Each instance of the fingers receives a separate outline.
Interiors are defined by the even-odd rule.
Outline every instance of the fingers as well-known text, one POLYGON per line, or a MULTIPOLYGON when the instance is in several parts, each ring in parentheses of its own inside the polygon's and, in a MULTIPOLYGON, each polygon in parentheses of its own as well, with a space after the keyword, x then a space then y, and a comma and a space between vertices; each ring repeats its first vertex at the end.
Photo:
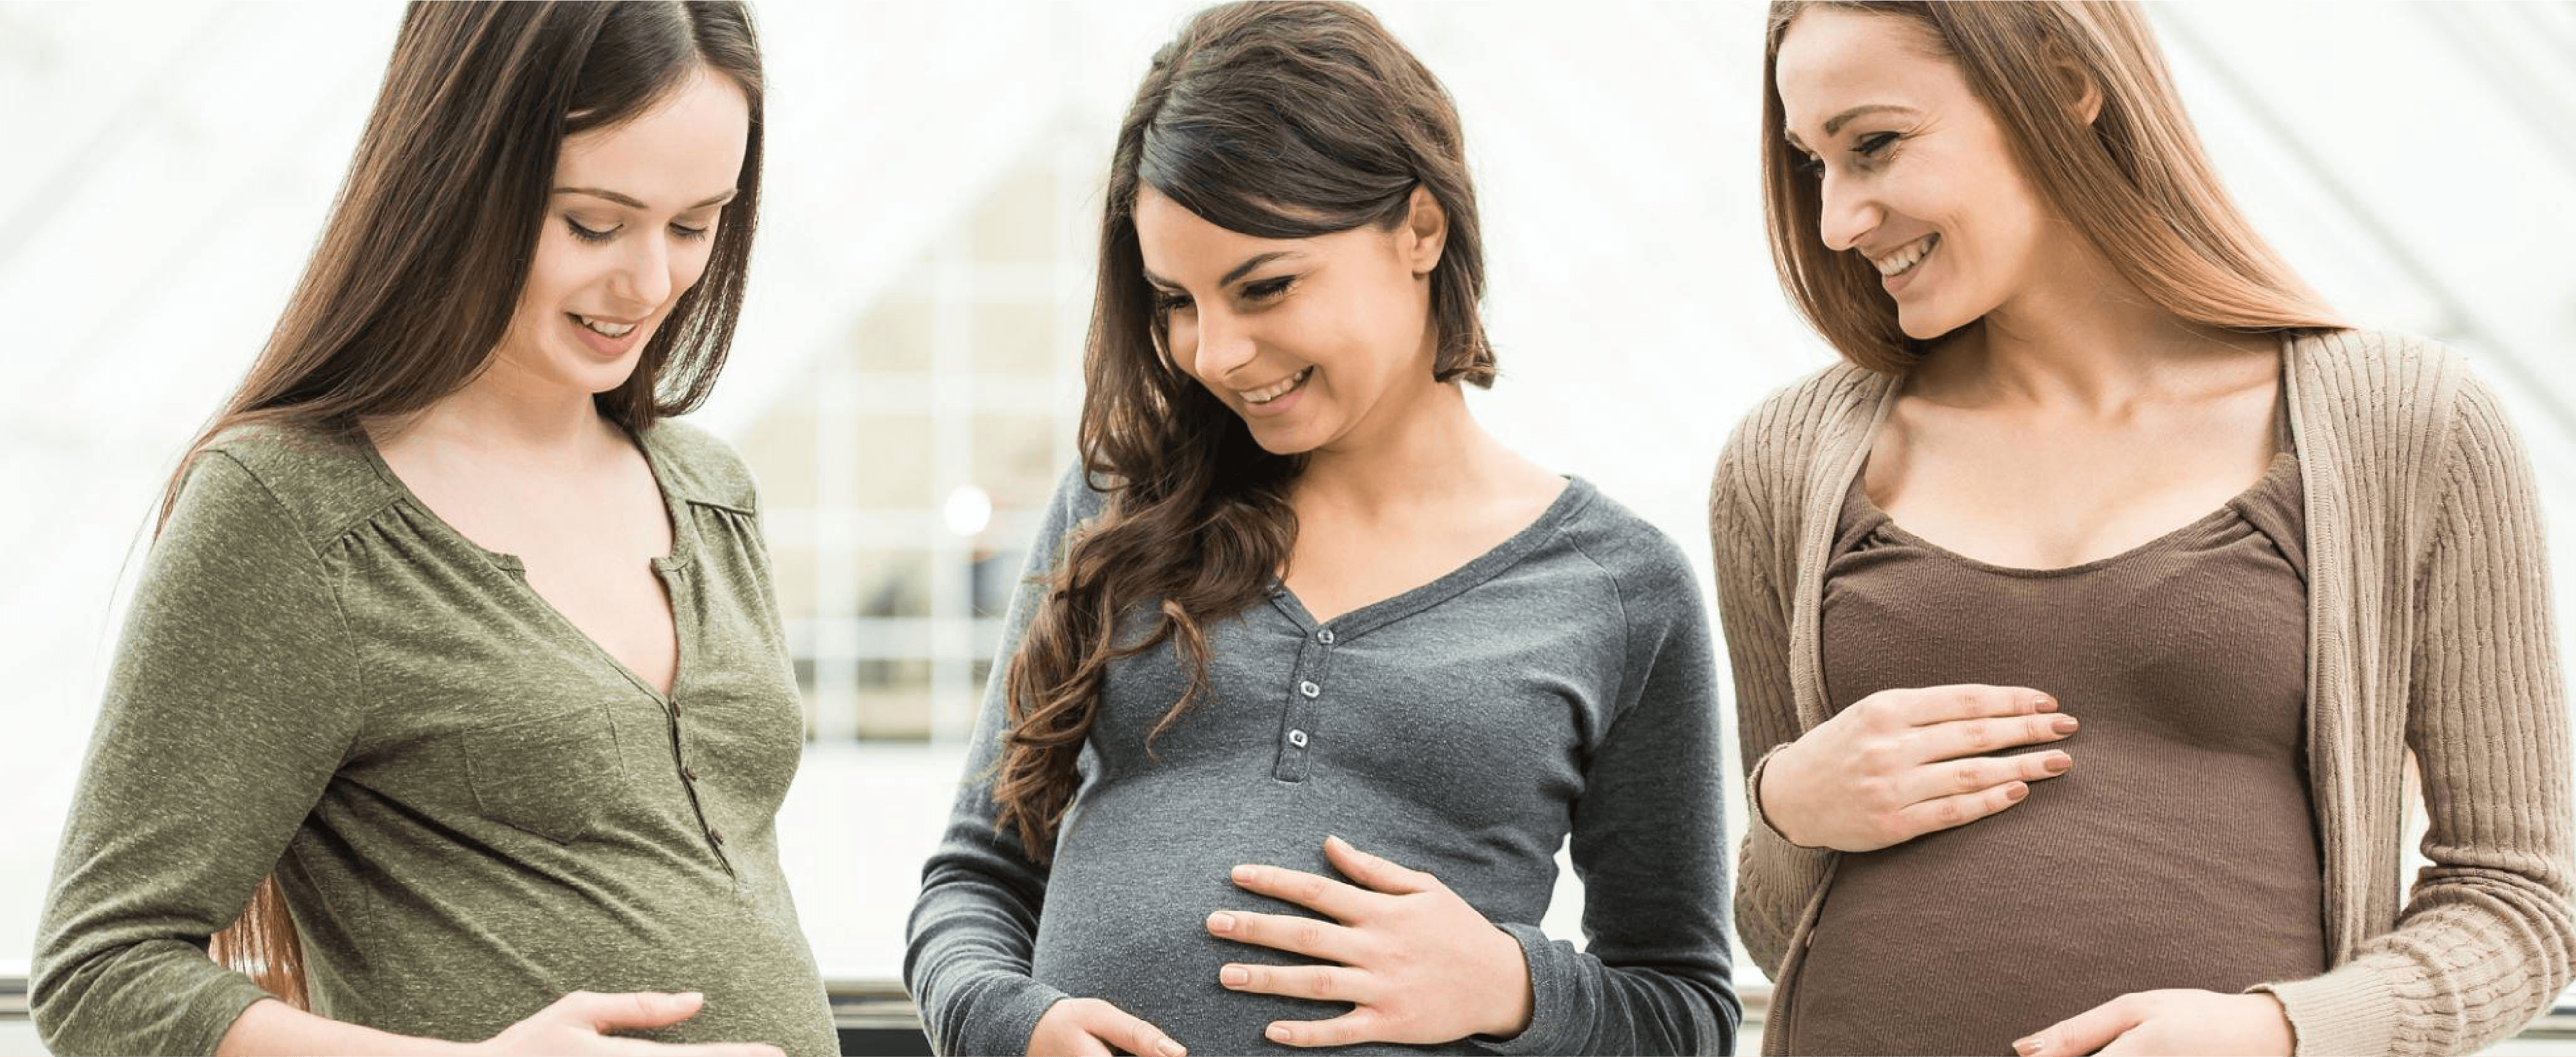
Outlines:
POLYGON ((1243 911, 1220 911, 1210 915, 1207 921, 1208 932, 1219 937, 1336 962, 1349 963, 1355 961, 1358 944, 1354 930, 1338 924, 1297 916, 1263 914, 1243 911))
POLYGON ((2028 796, 2029 786, 2020 780, 1975 792, 1935 798, 1907 806, 1897 812, 1899 832, 1891 843, 1912 839, 1925 833, 1961 826, 2006 810, 2028 796))
POLYGON ((1359 850, 1338 836, 1329 836, 1324 843, 1328 860, 1345 875, 1374 891, 1392 894, 1410 894, 1438 887, 1439 882, 1431 874, 1407 868, 1385 859, 1359 850))
POLYGON ((2054 750, 1997 757, 1980 757, 1929 764, 1909 770, 1894 783, 1893 794, 1906 805, 1961 794, 1976 793, 2011 782, 2033 783, 2060 776, 2073 766, 2072 756, 2064 752, 2054 750))
POLYGON ((1330 1020, 1299 1022, 1272 1022, 1265 1031, 1265 1036, 1273 1042, 1300 1047, 1326 1047, 1347 1046, 1367 1041, 1378 1041, 1375 1032, 1376 1017, 1365 1008, 1330 1020))
POLYGON ((703 995, 697 992, 675 993, 645 992, 611 993, 607 994, 577 991, 562 997, 553 1005, 578 1021, 602 1032, 614 1029, 654 1028, 671 1025, 695 1015, 703 1006, 703 995))
POLYGON ((2018 1057, 2071 1057, 2101 1050, 2122 1034, 2138 1026, 2144 1020, 2145 1004, 2136 993, 2119 997, 2013 1043, 2018 1057))
POLYGON ((1371 893, 1319 875, 1276 867, 1241 865, 1231 871, 1232 881, 1246 890, 1319 911, 1339 921, 1352 922, 1363 916, 1371 893))
POLYGON ((2002 687, 1968 684, 1888 691, 1874 697, 1905 725, 1923 726, 1965 719, 2010 717, 2057 710, 2057 704, 2053 696, 2025 687, 2002 687))
POLYGON ((1323 965, 1284 966, 1239 964, 1224 965, 1220 971, 1220 983, 1231 990, 1275 995, 1319 1001, 1361 1004, 1374 999, 1366 974, 1347 967, 1323 965))
POLYGON ((607 1038, 599 1041, 612 1053, 622 1057, 784 1057, 781 1048, 766 1044, 667 1044, 637 1039, 607 1038))
POLYGON ((1905 737, 1916 744, 1923 760, 1944 760, 1986 754, 2013 747, 2061 740, 2074 734, 2081 726, 2077 717, 2051 712, 2001 718, 1965 719, 1916 728, 1905 737))
POLYGON ((1185 1057, 1187 1050, 1151 1024, 1105 1001, 1069 998, 1075 1018, 1075 1026, 1092 1039, 1121 1051, 1146 1057, 1185 1057))

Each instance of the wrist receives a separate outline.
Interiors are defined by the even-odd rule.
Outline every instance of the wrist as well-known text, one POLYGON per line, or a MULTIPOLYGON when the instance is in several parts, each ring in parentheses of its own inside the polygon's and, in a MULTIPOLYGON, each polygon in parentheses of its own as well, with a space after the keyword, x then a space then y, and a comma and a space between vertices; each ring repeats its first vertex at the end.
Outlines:
POLYGON ((1485 963, 1497 967, 1486 1001, 1477 1003, 1479 1009, 1490 1011, 1490 1017, 1477 1026, 1473 1034, 1500 1039, 1516 1038, 1528 1030, 1534 1014, 1534 987, 1527 956, 1517 936, 1496 925, 1491 931, 1496 940, 1494 953, 1485 963))
POLYGON ((1794 774, 1795 766, 1789 761, 1798 743, 1790 742, 1781 745, 1763 757, 1755 766, 1750 795, 1752 812, 1756 821, 1790 844, 1802 847, 1816 846, 1792 832, 1790 817, 1795 814, 1791 796, 1785 794, 1783 772, 1794 774))

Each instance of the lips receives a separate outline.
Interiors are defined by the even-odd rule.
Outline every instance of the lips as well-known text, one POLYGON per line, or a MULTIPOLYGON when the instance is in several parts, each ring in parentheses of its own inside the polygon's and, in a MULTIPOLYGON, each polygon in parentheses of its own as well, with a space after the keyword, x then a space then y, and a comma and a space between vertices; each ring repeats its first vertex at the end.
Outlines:
POLYGON ((1894 279, 1909 273, 1934 251, 1940 243, 1940 236, 1937 232, 1908 243, 1885 255, 1868 258, 1884 279, 1894 279))
POLYGON ((613 340, 624 338, 638 326, 638 322, 628 322, 620 323, 600 318, 567 313, 577 324, 593 332, 613 340))
POLYGON ((1273 384, 1252 390, 1237 390, 1237 394, 1248 404, 1255 406, 1266 405, 1296 390, 1310 378, 1316 368, 1310 365, 1289 377, 1273 384))

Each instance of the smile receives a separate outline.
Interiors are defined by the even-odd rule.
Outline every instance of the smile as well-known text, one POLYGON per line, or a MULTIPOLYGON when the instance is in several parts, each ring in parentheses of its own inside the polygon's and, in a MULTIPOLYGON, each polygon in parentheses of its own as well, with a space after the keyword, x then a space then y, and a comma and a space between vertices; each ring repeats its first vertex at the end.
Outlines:
POLYGON ((1881 257, 1871 258, 1871 262, 1884 278, 1893 278, 1904 275, 1912 270, 1937 247, 1941 237, 1937 232, 1903 246, 1894 252, 1881 257))
POLYGON ((1267 404, 1284 396, 1301 386, 1315 370, 1312 365, 1280 382, 1255 390, 1236 390, 1247 404, 1257 405, 1267 404))
POLYGON ((612 323, 576 314, 566 313, 579 325, 593 332, 612 339, 624 337, 636 328, 637 323, 612 323))

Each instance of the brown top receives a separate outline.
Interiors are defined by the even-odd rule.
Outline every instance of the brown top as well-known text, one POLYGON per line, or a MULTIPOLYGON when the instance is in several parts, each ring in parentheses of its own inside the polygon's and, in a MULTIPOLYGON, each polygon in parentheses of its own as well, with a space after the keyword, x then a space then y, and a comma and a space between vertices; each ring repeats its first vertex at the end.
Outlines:
MULTIPOLYGON (((2260 985, 2285 1004, 2302 1054, 2469 1054, 2513 1033, 2537 1017, 2576 972, 2568 721, 2549 601, 2548 557, 2529 460, 2494 395, 2450 349, 2410 335, 2344 331, 2283 336, 2284 372, 2304 494, 2310 657, 2306 754, 2322 856, 2327 973, 2260 985), (2420 767, 2426 871, 2403 871, 2410 753, 2420 767)), ((1822 583, 1841 507, 1901 379, 1840 364, 1760 404, 1734 432, 1714 474, 1710 513, 1719 601, 1735 683, 1744 763, 1751 764, 1829 717, 1819 640, 1822 583)), ((1759 823, 1748 828, 1735 896, 1740 937, 1766 975, 1791 979, 1841 854, 1793 845, 1759 823)))
POLYGON ((2319 858, 2303 760, 2307 653, 2305 564, 2297 458, 2284 451, 2255 485, 2206 516, 2122 555, 2053 571, 2004 568, 1957 555, 1904 531, 1853 483, 1823 584, 1822 643, 1827 697, 1837 712, 1882 689, 1966 683, 2029 686, 2051 693, 2086 726, 2062 745, 2079 763, 2008 812, 1871 853, 1848 855, 1833 880, 1800 970, 1775 1003, 1792 1053, 2006 1054, 2017 1039, 2130 991, 2186 987, 2231 993, 2268 980, 2308 977, 2325 969, 2319 858))

